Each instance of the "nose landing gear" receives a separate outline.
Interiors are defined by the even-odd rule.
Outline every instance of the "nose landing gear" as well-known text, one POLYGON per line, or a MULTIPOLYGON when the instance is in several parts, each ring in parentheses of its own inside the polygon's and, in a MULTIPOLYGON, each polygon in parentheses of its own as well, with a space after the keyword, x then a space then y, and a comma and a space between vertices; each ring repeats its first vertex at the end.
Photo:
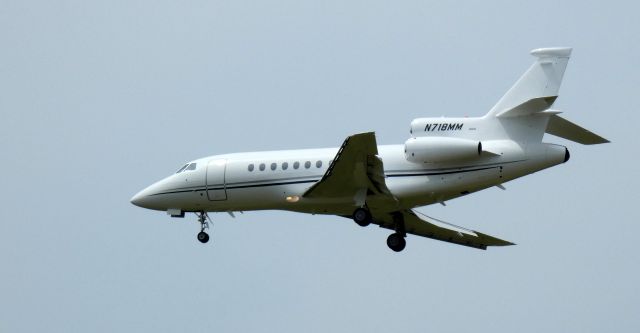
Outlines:
POLYGON ((197 235, 197 239, 202 243, 206 243, 208 242, 210 237, 209 236, 205 231, 205 229, 209 229, 210 224, 209 221, 212 221, 211 220, 206 212, 202 211, 200 212, 196 212, 196 215, 201 226, 201 230, 197 235))

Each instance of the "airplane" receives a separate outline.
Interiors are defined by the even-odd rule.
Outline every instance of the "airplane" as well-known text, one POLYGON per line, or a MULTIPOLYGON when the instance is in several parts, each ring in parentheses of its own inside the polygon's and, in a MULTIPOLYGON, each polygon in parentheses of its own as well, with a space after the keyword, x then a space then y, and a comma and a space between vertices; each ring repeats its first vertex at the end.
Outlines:
POLYGON ((186 163, 173 174, 149 186, 133 196, 130 202, 139 207, 166 212, 172 217, 184 217, 186 213, 195 213, 201 228, 196 238, 203 243, 208 243, 209 212, 226 212, 235 217, 234 212, 265 210, 283 210, 303 213, 335 215, 351 219, 363 227, 372 223, 393 231, 387 238, 387 246, 397 253, 406 247, 406 236, 410 234, 484 250, 491 246, 506 246, 514 243, 430 217, 418 212, 414 208, 435 204, 446 205, 447 201, 495 186, 504 189, 505 182, 569 161, 570 153, 566 146, 542 142, 545 133, 586 145, 608 143, 606 139, 560 116, 560 111, 551 108, 558 96, 559 89, 572 49, 556 47, 531 50, 536 60, 488 113, 481 117, 447 118, 417 118, 410 123, 410 138, 403 144, 378 146, 374 132, 359 133, 347 137, 339 148, 270 151, 224 154, 197 159, 186 163))

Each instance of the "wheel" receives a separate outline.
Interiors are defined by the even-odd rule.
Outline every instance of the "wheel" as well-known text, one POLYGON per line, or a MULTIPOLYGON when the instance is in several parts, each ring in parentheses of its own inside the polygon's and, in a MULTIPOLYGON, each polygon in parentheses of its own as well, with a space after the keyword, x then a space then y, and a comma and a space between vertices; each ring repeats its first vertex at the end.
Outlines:
POLYGON ((206 232, 202 231, 198 233, 197 238, 201 243, 207 243, 209 240, 209 236, 206 232))
POLYGON ((363 208, 357 208, 354 212, 352 216, 354 221, 359 225, 363 227, 368 226, 371 222, 371 215, 369 211, 367 209, 363 208))
POLYGON ((398 233, 392 233, 387 239, 387 244, 390 249, 396 252, 400 252, 404 249, 406 245, 406 241, 404 237, 398 233))

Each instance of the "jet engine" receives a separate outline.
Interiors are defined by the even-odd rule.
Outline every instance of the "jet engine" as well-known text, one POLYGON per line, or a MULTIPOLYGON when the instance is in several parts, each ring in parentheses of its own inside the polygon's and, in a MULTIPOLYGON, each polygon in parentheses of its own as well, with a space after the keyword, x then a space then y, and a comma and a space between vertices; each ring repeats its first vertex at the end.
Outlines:
POLYGON ((459 138, 445 137, 413 137, 405 142, 405 156, 408 161, 415 163, 436 163, 456 161, 471 159, 479 157, 482 152, 482 146, 481 142, 473 140, 459 138))

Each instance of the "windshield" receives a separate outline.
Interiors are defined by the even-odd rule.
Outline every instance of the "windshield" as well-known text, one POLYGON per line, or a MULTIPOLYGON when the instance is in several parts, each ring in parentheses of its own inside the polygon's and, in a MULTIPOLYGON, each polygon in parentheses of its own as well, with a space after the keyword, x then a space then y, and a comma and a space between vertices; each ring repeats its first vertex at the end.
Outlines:
POLYGON ((186 164, 177 171, 176 170, 176 174, 179 173, 189 170, 195 170, 197 166, 197 163, 189 163, 191 164, 186 164))
POLYGON ((181 172, 189 166, 189 164, 185 164, 185 165, 181 167, 177 172, 176 170, 176 173, 180 173, 181 172))

